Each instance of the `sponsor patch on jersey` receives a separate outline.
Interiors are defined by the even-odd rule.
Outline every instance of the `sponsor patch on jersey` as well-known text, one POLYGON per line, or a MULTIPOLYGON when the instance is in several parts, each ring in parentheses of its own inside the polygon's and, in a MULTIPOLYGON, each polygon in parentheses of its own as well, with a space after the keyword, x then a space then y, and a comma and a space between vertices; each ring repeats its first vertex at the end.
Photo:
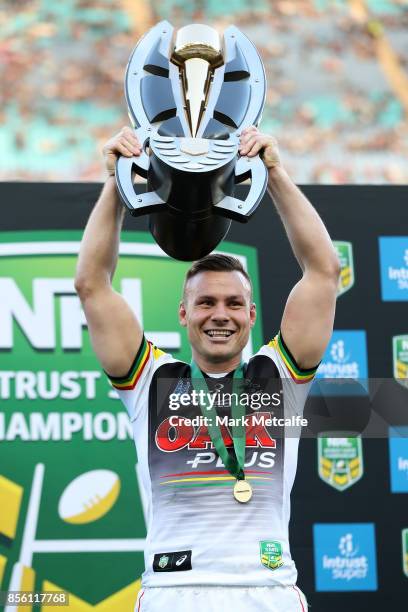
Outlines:
POLYGON ((274 570, 282 566, 284 562, 282 558, 282 544, 278 541, 260 541, 260 556, 262 565, 263 565, 269 569, 274 570))
POLYGON ((168 552, 154 554, 153 567, 153 571, 158 572, 164 572, 185 571, 193 569, 191 561, 192 551, 187 549, 186 551, 168 552))

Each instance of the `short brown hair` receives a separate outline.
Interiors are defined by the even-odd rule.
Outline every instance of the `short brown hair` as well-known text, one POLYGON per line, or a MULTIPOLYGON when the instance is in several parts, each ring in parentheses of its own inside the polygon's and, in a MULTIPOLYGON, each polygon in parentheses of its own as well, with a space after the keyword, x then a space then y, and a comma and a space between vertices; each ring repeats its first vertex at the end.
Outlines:
POLYGON ((251 300, 252 298, 252 285, 250 277, 238 259, 232 256, 221 254, 210 254, 194 262, 193 263, 187 272, 185 277, 183 289, 183 298, 184 300, 186 286, 189 280, 196 275, 202 272, 212 271, 223 272, 239 271, 247 280, 251 288, 251 300))

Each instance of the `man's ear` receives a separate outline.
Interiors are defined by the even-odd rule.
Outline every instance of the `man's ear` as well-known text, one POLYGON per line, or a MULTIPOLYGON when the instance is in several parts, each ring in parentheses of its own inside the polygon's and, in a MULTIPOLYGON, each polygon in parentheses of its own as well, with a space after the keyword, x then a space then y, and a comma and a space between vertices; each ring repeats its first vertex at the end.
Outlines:
POLYGON ((180 301, 179 306, 179 322, 181 326, 185 327, 187 326, 186 313, 186 309, 183 301, 180 301))
POLYGON ((254 325, 256 321, 257 313, 256 309, 256 305, 253 301, 250 306, 250 327, 252 328, 254 325))

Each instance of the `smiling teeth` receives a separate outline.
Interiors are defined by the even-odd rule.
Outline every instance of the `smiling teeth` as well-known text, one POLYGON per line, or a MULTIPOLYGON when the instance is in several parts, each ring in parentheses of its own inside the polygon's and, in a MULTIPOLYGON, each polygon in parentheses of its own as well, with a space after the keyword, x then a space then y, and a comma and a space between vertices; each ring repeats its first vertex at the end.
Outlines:
POLYGON ((211 336, 213 337, 216 336, 229 337, 232 333, 231 331, 227 330, 208 330, 206 333, 211 336))

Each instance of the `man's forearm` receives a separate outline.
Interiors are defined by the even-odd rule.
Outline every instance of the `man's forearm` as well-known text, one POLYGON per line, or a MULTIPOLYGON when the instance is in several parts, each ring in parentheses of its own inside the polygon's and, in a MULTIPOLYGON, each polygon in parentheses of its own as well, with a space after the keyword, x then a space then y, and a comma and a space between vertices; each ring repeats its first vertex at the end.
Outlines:
POLYGON ((338 259, 329 235, 323 223, 315 209, 290 178, 282 166, 277 166, 269 170, 268 191, 272 198, 278 213, 281 218, 293 251, 303 271, 308 270, 337 275, 338 267, 338 259))
POLYGON ((119 199, 114 176, 110 176, 107 180, 100 196, 91 214, 85 229, 82 241, 77 265, 76 284, 77 288, 91 288, 103 283, 110 283, 116 267, 120 240, 120 235, 124 214, 124 208, 119 199))

